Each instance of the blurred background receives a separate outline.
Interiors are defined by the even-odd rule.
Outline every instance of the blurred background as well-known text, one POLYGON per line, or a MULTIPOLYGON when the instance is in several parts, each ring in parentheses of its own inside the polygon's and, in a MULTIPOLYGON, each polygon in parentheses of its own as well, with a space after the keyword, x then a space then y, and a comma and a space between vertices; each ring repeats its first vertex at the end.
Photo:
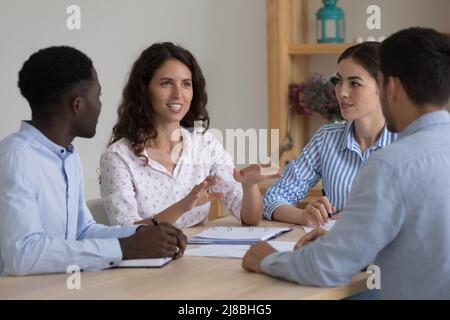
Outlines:
MULTIPOLYGON (((103 90, 102 100, 103 106, 96 135, 92 140, 76 139, 74 143, 80 152, 84 168, 87 199, 98 197, 97 171, 100 155, 105 147, 116 119, 116 111, 130 67, 141 51, 154 42, 171 41, 183 46, 195 55, 206 77, 209 100, 208 108, 211 119, 211 127, 221 130, 240 128, 268 129, 269 125, 269 84, 277 79, 269 78, 268 39, 268 2, 264 0, 113 0, 41 0, 37 1, 21 0, 0 0, 0 139, 17 130, 21 120, 29 120, 31 114, 27 103, 20 95, 17 85, 17 74, 23 63, 31 54, 41 48, 54 45, 70 45, 82 50, 93 59, 103 90), (81 30, 70 30, 65 26, 68 15, 65 10, 71 5, 78 5, 81 9, 81 30)), ((431 27, 443 32, 450 32, 450 0, 340 0, 337 5, 345 11, 346 23, 345 43, 352 43, 357 37, 386 36, 400 29, 411 26, 422 26, 431 27), (367 30, 367 7, 374 4, 381 8, 382 30, 367 30)), ((312 55, 308 61, 308 70, 328 75, 335 72, 337 54, 325 55, 312 55)), ((307 42, 316 43, 316 27, 315 14, 322 5, 322 0, 308 0, 307 5, 308 20, 306 24, 307 42)), ((305 136, 310 136, 318 127, 327 121, 319 115, 312 115, 305 136)), ((270 106, 285 111, 286 105, 270 106)))

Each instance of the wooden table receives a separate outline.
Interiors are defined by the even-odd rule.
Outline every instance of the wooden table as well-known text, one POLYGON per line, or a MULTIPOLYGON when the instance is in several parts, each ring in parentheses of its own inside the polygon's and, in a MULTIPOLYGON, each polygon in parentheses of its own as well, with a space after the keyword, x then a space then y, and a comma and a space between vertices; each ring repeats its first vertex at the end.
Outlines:
MULTIPOLYGON (((261 274, 250 273, 242 269, 240 259, 231 259, 196 257, 184 257, 158 269, 111 269, 102 271, 81 273, 81 290, 70 290, 65 287, 69 274, 38 275, 22 277, 0 277, 0 299, 251 299, 341 299, 366 290, 366 278, 370 275, 362 273, 355 276, 351 284, 336 288, 323 288, 305 287, 261 274)), ((237 222, 231 217, 225 217, 208 223, 184 230, 187 236, 191 236, 212 225, 221 226, 238 226, 237 222)), ((301 227, 296 226, 293 231, 283 235, 277 239, 285 241, 296 241, 304 232, 301 227)), ((270 222, 269 227, 290 226, 284 223, 270 222)), ((267 222, 263 222, 260 226, 264 226, 267 222)))

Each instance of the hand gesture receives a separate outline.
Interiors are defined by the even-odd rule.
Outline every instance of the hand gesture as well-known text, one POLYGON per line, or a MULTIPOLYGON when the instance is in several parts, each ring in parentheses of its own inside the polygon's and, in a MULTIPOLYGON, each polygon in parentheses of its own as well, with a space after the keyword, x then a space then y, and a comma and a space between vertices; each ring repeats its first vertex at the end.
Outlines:
POLYGON ((280 168, 274 166, 270 163, 268 164, 262 164, 264 165, 257 164, 253 164, 241 170, 236 168, 234 169, 233 174, 234 179, 242 184, 247 186, 251 186, 265 181, 270 179, 279 178, 281 177, 280 168))
POLYGON ((224 199, 224 192, 211 192, 211 188, 220 181, 220 177, 216 176, 215 178, 208 176, 203 182, 195 186, 186 197, 182 200, 183 204, 184 211, 188 211, 195 207, 205 204, 213 199, 224 199))

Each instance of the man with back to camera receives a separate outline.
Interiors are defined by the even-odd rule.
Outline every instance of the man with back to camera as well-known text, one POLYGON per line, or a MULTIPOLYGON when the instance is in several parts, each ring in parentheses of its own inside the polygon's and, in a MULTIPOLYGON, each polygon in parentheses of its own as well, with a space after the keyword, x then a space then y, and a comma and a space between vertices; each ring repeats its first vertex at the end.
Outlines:
POLYGON ((20 130, 0 141, 0 275, 24 275, 42 273, 66 272, 68 266, 75 265, 88 272, 113 267, 124 259, 170 257, 181 258, 186 246, 186 237, 179 229, 165 223, 154 226, 107 227, 96 223, 85 203, 82 168, 79 155, 71 143, 75 137, 91 138, 95 135, 97 123, 101 108, 100 95, 101 89, 92 60, 79 50, 69 47, 62 46, 43 49, 30 56, 19 72, 19 88, 31 107, 32 121, 22 121, 20 130))
POLYGON ((450 41, 448 37, 431 29, 411 28, 397 32, 381 43, 380 52, 382 79, 380 79, 383 111, 389 131, 400 132, 400 137, 396 142, 373 155, 361 169, 351 190, 348 207, 343 211, 341 220, 328 232, 319 227, 300 239, 294 252, 278 252, 265 242, 259 242, 248 251, 243 261, 243 267, 249 271, 262 272, 305 285, 324 286, 340 286, 350 282, 351 277, 373 261, 380 269, 381 282, 380 297, 387 299, 450 299, 450 197, 450 180, 448 175, 450 168, 450 116, 446 109, 450 93, 450 41))

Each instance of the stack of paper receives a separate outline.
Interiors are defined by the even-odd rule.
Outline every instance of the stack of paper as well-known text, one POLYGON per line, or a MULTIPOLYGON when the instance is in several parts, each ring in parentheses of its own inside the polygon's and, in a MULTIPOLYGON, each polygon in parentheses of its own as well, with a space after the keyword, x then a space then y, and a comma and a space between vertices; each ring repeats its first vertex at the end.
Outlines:
MULTIPOLYGON (((222 244, 218 245, 212 244, 210 245, 202 246, 198 248, 189 249, 185 251, 185 256, 198 256, 203 257, 226 258, 231 258, 242 259, 246 253, 250 249, 250 245, 224 245, 222 244)), ((267 242, 279 251, 292 251, 296 242, 272 241, 267 242)))
POLYGON ((202 232, 189 240, 189 243, 194 244, 220 244, 247 245, 255 243, 262 240, 268 240, 279 236, 283 233, 288 232, 293 230, 293 228, 279 228, 257 227, 213 227, 202 232))
MULTIPOLYGON (((334 226, 337 221, 338 220, 329 220, 329 222, 324 225, 320 226, 322 228, 328 231, 334 226)), ((307 233, 308 233, 318 227, 311 227, 303 226, 304 231, 307 233)))

